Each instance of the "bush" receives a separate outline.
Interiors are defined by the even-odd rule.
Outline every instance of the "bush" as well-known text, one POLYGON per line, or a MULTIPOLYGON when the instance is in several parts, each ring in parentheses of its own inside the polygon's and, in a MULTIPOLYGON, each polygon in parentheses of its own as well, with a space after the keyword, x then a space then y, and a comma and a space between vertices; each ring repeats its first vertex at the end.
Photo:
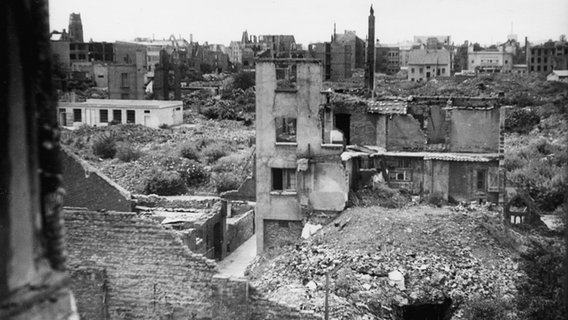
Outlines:
POLYGON ((202 153, 207 159, 208 163, 212 163, 225 156, 228 152, 230 148, 227 144, 223 143, 215 143, 208 145, 202 149, 202 153))
POLYGON ((187 189, 181 176, 178 172, 155 169, 152 172, 146 182, 144 189, 144 194, 155 194, 163 196, 173 195, 177 195, 185 193, 187 189))
POLYGON ((217 172, 242 172, 246 165, 249 155, 234 153, 236 154, 231 154, 218 159, 216 163, 212 166, 212 171, 217 172))
POLYGON ((483 299, 479 297, 474 297, 473 299, 467 302, 464 312, 465 319, 470 320, 498 320, 505 319, 507 314, 504 301, 497 301, 497 299, 483 299))
POLYGON ((516 109, 507 116, 505 120, 505 130, 509 132, 513 132, 526 133, 530 132, 534 126, 540 123, 540 118, 537 113, 530 109, 516 109))
POLYGON ((240 177, 237 173, 233 172, 217 172, 213 174, 212 179, 217 192, 220 193, 231 190, 237 190, 244 179, 240 177))
POLYGON ((192 144, 188 143, 184 143, 180 148, 180 149, 179 153, 181 157, 191 160, 198 160, 199 158, 199 152, 196 147, 192 144))
POLYGON ((234 76, 233 88, 236 89, 240 89, 245 90, 255 85, 255 73, 253 72, 240 72, 234 76))
POLYGON ((142 152, 139 150, 127 144, 123 143, 118 145, 116 153, 116 157, 120 160, 124 162, 128 162, 137 160, 142 156, 142 152))
POLYGON ((159 128, 162 129, 168 129, 171 127, 167 124, 163 123, 159 125, 159 128))
POLYGON ((161 162, 162 167, 166 168, 168 170, 177 172, 181 177, 184 182, 187 186, 195 186, 208 181, 209 175, 208 171, 202 165, 195 161, 184 158, 178 158, 168 157, 161 162))
POLYGON ((117 151, 115 138, 111 134, 107 133, 103 133, 98 135, 94 138, 92 148, 93 154, 104 159, 113 158, 117 151))

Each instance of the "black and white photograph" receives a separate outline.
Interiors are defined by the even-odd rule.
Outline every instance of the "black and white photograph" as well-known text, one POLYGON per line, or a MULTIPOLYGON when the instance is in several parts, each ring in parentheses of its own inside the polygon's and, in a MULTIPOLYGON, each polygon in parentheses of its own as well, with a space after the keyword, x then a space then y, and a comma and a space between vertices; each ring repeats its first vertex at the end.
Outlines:
POLYGON ((275 0, 160 0, 4 0, 0 3, 1 49, 0 118, 0 320, 565 320, 568 314, 568 0, 403 0, 399 1, 275 0))

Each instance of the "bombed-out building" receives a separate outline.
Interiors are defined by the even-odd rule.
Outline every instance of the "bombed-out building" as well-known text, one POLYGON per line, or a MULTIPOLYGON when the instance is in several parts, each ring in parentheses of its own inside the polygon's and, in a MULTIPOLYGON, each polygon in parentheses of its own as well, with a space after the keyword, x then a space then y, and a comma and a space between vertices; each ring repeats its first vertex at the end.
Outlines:
POLYGON ((256 196, 257 204, 256 221, 258 250, 276 247, 283 241, 299 236, 305 222, 322 214, 331 217, 345 208, 350 191, 373 185, 373 181, 382 181, 390 187, 402 189, 425 200, 435 198, 441 201, 477 201, 500 202, 503 188, 501 169, 503 158, 503 120, 499 100, 495 98, 447 97, 416 97, 369 100, 322 90, 322 67, 318 60, 293 60, 272 59, 257 61, 256 78, 257 87, 256 104, 257 123, 256 196))

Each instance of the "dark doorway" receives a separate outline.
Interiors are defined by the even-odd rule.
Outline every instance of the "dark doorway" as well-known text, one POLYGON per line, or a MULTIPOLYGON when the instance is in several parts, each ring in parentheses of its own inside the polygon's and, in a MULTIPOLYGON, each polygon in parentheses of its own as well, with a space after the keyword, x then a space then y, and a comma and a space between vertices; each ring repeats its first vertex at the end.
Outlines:
POLYGON ((343 133, 345 140, 345 142, 348 146, 350 143, 350 114, 346 114, 338 113, 340 114, 335 114, 334 118, 335 122, 335 127, 343 133))
POLYGON ((223 236, 221 228, 221 224, 222 223, 218 222, 214 225, 213 231, 214 251, 215 259, 221 260, 222 258, 222 250, 223 236))
POLYGON ((449 320, 453 314, 450 310, 452 299, 447 298, 441 303, 423 304, 409 305, 402 307, 402 315, 401 320, 449 320))

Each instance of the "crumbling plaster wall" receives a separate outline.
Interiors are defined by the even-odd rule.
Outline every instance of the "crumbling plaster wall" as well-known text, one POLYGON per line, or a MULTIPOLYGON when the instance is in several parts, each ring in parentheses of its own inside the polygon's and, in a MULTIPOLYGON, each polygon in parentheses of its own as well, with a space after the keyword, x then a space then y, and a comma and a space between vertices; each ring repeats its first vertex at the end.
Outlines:
POLYGON ((490 110, 468 109, 455 109, 451 110, 450 145, 450 151, 455 152, 497 153, 499 150, 499 141, 500 137, 499 126, 500 113, 499 108, 488 109, 490 110))
POLYGON ((322 81, 321 72, 321 67, 319 63, 296 61, 297 78, 295 89, 281 90, 276 87, 276 64, 271 61, 259 61, 256 66, 256 81, 257 85, 256 102, 256 142, 257 146, 256 161, 256 193, 257 209, 256 214, 257 248, 258 252, 262 252, 265 234, 264 219, 275 220, 302 221, 304 216, 300 203, 313 189, 302 187, 304 182, 311 184, 311 173, 298 173, 296 191, 284 192, 272 191, 272 168, 280 168, 297 169, 297 160, 308 159, 322 155, 339 158, 342 148, 330 148, 322 147, 322 132, 320 113, 320 108, 325 102, 325 96, 321 92, 322 81), (296 118, 296 143, 277 143, 275 121, 276 117, 285 117, 296 118))
POLYGON ((313 181, 313 186, 311 191, 309 194, 309 202, 311 209, 325 211, 341 211, 344 209, 348 199, 349 183, 346 171, 340 161, 335 162, 325 163, 317 163, 310 167, 314 170, 312 175, 313 181))
POLYGON ((484 199, 491 202, 497 203, 499 199, 499 192, 492 192, 478 191, 476 187, 476 176, 477 170, 487 170, 490 168, 498 168, 499 164, 497 160, 491 162, 476 163, 470 162, 451 162, 449 168, 450 175, 449 184, 449 198, 454 201, 472 201, 480 199, 484 199))
POLYGON ((66 148, 62 148, 61 156, 63 167, 63 184, 66 191, 65 205, 71 207, 84 207, 93 210, 113 210, 127 212, 133 210, 133 205, 130 193, 111 180, 94 167, 78 157, 66 148))
POLYGON ((417 151, 424 150, 427 141, 426 139, 426 135, 420 126, 420 123, 411 115, 394 115, 387 121, 387 139, 386 143, 388 151, 417 151))

